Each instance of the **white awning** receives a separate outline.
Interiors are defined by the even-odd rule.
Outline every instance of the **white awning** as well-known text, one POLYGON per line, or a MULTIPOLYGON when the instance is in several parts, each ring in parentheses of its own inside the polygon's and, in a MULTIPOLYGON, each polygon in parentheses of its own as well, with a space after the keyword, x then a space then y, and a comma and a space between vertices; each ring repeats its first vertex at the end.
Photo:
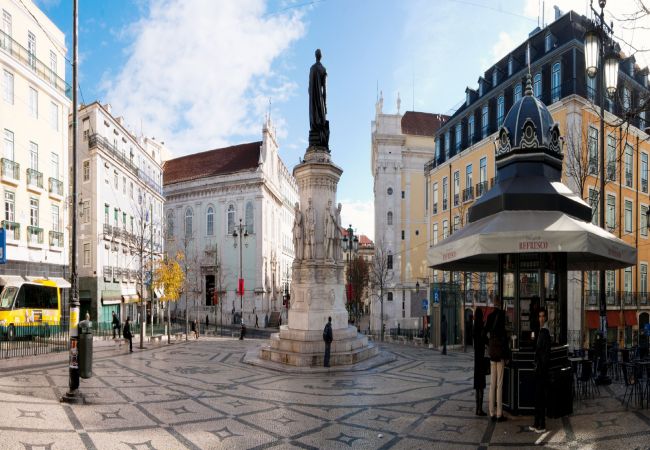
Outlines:
POLYGON ((7 286, 7 285, 14 286, 18 286, 29 280, 21 276, 9 275, 0 275, 0 285, 7 286))
POLYGON ((636 249, 610 233, 590 223, 584 222, 561 212, 551 211, 503 211, 469 224, 429 250, 428 263, 430 267, 440 270, 469 271, 497 271, 498 254, 544 252, 549 253, 560 252, 567 253, 568 270, 599 270, 624 268, 636 264, 637 253, 636 249))
POLYGON ((63 278, 57 277, 47 278, 48 281, 52 281, 56 283, 57 287, 67 289, 67 288, 71 288, 71 286, 70 282, 63 278))
POLYGON ((57 277, 48 278, 41 276, 22 276, 4 275, 0 275, 0 284, 5 285, 20 285, 26 282, 30 282, 32 283, 40 281, 47 281, 55 283, 57 287, 62 288, 70 288, 71 284, 63 278, 57 277))

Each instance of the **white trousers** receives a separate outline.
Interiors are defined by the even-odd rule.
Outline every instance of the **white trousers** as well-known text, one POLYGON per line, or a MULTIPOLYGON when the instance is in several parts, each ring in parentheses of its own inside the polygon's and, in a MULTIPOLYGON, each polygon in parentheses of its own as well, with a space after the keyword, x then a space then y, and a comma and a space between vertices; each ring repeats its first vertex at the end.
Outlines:
POLYGON ((493 416, 502 417, 502 387, 503 383, 504 361, 502 360, 498 362, 490 361, 490 379, 489 402, 489 413, 490 417, 495 417, 493 416), (495 401, 496 403, 496 415, 495 412, 495 401))

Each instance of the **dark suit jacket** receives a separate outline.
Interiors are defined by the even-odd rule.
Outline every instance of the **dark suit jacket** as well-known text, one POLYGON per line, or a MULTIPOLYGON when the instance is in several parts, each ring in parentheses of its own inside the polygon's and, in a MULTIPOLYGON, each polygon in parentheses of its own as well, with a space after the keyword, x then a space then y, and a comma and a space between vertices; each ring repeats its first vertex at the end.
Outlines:
POLYGON ((538 336, 535 353, 535 370, 538 375, 547 374, 549 369, 550 363, 551 342, 550 331, 546 328, 541 328, 538 336))

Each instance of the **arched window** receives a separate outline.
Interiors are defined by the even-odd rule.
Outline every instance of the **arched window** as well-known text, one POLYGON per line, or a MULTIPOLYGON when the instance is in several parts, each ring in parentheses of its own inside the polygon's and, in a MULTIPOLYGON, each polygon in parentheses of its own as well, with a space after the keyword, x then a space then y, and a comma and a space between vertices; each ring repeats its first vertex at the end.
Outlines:
POLYGON ((174 211, 170 209, 167 213, 167 237, 169 238, 173 238, 174 234, 174 211))
POLYGON ((246 231, 251 235, 254 231, 254 214, 253 203, 249 201, 246 205, 245 214, 245 221, 246 231))
POLYGON ((542 77, 541 73, 538 73, 534 75, 533 88, 534 97, 541 98, 542 94, 542 77))
POLYGON ((387 214, 387 225, 392 225, 393 223, 393 214, 390 210, 387 214))
POLYGON ((522 97, 522 87, 521 83, 518 83, 514 88, 514 97, 513 102, 515 102, 515 103, 521 99, 522 97))
POLYGON ((193 232, 193 212, 191 208, 187 208, 185 212, 185 237, 188 238, 192 236, 193 232))
POLYGON ((228 206, 227 215, 227 226, 228 234, 232 234, 234 230, 235 224, 235 208, 232 204, 228 206))
POLYGON ((551 76, 551 90, 552 102, 558 101, 561 96, 561 66, 560 62, 556 62, 552 67, 551 76))
POLYGON ((207 228, 206 226, 207 231, 207 235, 213 235, 214 233, 214 208, 210 205, 207 210, 207 228))
POLYGON ((497 127, 501 126, 503 122, 505 113, 505 102, 504 95, 502 95, 498 97, 497 102, 497 127))

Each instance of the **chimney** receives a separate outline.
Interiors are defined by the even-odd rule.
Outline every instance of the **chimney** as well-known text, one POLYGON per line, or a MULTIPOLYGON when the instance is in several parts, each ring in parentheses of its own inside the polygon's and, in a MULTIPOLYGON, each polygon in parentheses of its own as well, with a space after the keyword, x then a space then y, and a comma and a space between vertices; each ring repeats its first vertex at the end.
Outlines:
POLYGON ((112 109, 110 104, 109 103, 105 103, 107 104, 104 104, 104 109, 110 114, 112 113, 111 110, 112 109))
POLYGON ((555 20, 557 20, 561 17, 562 13, 560 9, 557 5, 554 5, 553 7, 555 11, 555 20))

